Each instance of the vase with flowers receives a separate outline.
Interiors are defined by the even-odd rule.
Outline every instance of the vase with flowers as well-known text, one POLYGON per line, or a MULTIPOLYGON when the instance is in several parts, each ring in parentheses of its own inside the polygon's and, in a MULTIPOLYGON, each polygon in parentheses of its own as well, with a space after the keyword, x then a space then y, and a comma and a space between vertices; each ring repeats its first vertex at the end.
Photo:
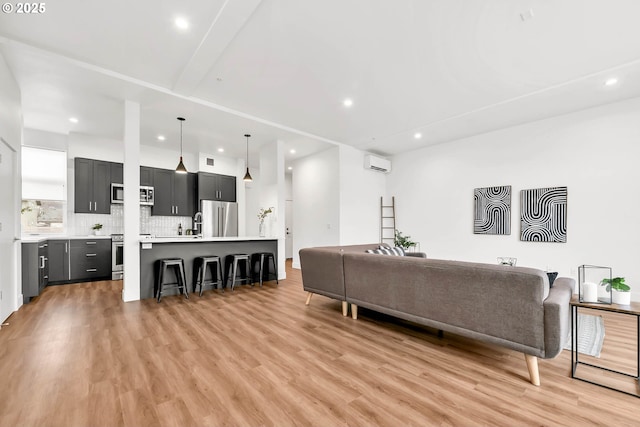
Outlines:
POLYGON ((259 223, 259 237, 265 237, 266 234, 265 229, 265 224, 264 222, 266 218, 269 214, 273 212, 274 207, 270 207, 268 208, 261 208, 257 216, 260 222, 259 223))

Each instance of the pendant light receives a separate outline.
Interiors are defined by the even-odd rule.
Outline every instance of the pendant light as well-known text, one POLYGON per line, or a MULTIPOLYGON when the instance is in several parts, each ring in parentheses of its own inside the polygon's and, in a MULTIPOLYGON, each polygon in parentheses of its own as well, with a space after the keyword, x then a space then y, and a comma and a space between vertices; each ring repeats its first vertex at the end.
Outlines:
POLYGON ((183 163, 183 148, 182 129, 183 123, 185 119, 181 117, 176 118, 180 121, 180 160, 178 165, 176 168, 175 172, 177 173, 186 174, 187 170, 183 163))
POLYGON ((250 134, 246 134, 244 135, 247 139, 247 143, 246 160, 246 164, 247 168, 246 169, 246 173, 243 179, 246 182, 251 182, 252 180, 252 178, 249 171, 248 162, 249 139, 251 136, 250 134))

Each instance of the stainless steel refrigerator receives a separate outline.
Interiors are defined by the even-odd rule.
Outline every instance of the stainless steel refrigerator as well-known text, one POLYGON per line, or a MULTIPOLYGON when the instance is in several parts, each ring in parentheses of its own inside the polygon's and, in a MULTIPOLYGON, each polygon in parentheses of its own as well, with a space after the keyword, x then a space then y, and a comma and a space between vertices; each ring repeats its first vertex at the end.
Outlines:
POLYGON ((223 202, 207 200, 201 200, 202 224, 202 233, 203 237, 225 237, 238 236, 238 210, 237 203, 231 202, 223 202))

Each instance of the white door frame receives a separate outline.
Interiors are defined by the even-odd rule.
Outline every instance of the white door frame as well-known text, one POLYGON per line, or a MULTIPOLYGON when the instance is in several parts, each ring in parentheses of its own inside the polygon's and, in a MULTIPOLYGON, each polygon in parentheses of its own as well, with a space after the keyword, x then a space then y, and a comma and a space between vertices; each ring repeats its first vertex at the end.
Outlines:
POLYGON ((21 304, 20 300, 21 294, 19 283, 19 257, 20 239, 16 230, 18 222, 17 213, 18 208, 16 193, 18 189, 17 181, 18 177, 17 152, 4 138, 0 137, 0 156, 4 157, 8 153, 9 159, 0 158, 0 169, 6 162, 10 162, 10 185, 2 185, 8 193, 9 203, 3 204, 0 208, 0 220, 2 228, 0 232, 0 253, 5 254, 0 261, 3 265, 0 281, 0 291, 2 295, 0 302, 0 323, 5 321, 21 304))

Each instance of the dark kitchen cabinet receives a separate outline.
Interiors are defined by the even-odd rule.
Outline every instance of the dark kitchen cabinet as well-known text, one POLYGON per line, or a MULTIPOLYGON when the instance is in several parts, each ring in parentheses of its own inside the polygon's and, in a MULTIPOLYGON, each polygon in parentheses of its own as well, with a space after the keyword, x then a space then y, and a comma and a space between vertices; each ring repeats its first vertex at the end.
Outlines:
POLYGON ((38 245, 38 257, 40 262, 39 269, 38 281, 39 287, 39 294, 47 286, 48 282, 49 267, 48 252, 48 242, 40 242, 38 245))
POLYGON ((29 302, 32 298, 37 297, 48 283, 48 253, 47 242, 31 242, 27 243, 22 243, 21 247, 22 257, 22 292, 25 302, 29 302))
POLYGON ((119 184, 123 184, 123 164, 121 163, 110 163, 110 182, 112 183, 119 184))
POLYGON ((191 217, 195 212, 195 195, 196 175, 192 173, 184 174, 179 174, 172 170, 160 169, 153 169, 154 203, 152 210, 152 215, 161 216, 187 216, 191 217))
POLYGON ((49 269, 48 273, 49 279, 49 283, 59 283, 69 281, 69 240, 48 240, 48 249, 49 269))
POLYGON ((75 168, 74 179, 74 195, 75 205, 74 212, 79 213, 88 213, 109 214, 111 201, 110 193, 111 175, 111 162, 81 158, 75 158, 74 163, 75 168))
POLYGON ((85 281, 111 278, 111 239, 75 239, 70 241, 70 281, 85 281))
POLYGON ((199 172, 197 183, 198 200, 211 200, 232 202, 236 202, 236 177, 232 176, 217 174, 199 172))
POLYGON ((152 187, 154 186, 153 175, 153 168, 149 167, 141 166, 140 169, 140 185, 143 186, 148 186, 152 187))

